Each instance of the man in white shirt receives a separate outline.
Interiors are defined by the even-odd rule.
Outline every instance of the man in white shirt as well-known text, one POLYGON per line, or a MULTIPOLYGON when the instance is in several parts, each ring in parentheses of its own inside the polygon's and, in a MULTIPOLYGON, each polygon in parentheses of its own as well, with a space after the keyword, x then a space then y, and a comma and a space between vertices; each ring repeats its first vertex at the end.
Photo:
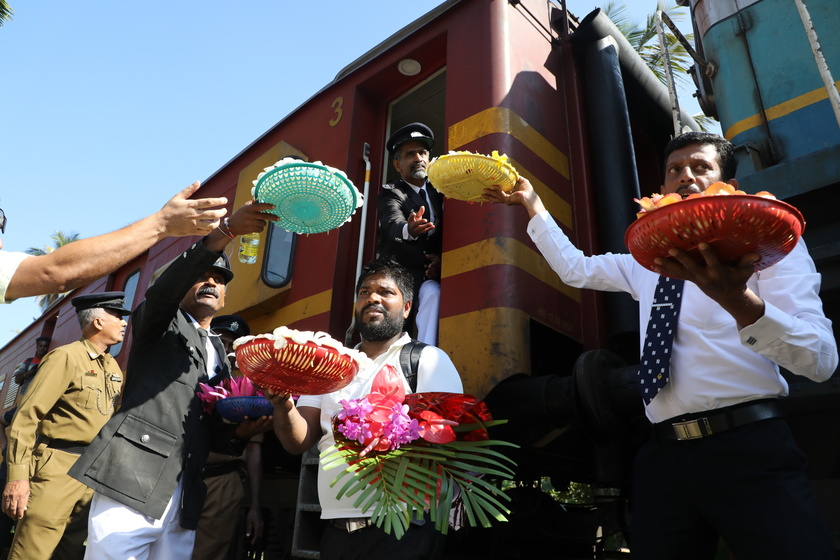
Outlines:
MULTIPOLYGON (((167 237, 178 237, 207 234, 216 228, 227 211, 221 207, 227 203, 227 198, 189 199, 198 189, 201 183, 195 182, 168 201, 160 211, 114 232, 73 242, 45 255, 30 256, 23 253, 2 251, 2 240, 0 240, 0 303, 8 303, 18 298, 53 293, 62 293, 85 285, 118 269, 144 252, 157 242, 167 237)), ((5 213, 0 208, 0 232, 4 233, 7 221, 5 213)))
MULTIPOLYGON (((321 453, 335 442, 332 429, 332 418, 341 408, 340 400, 361 398, 370 393, 374 377, 385 364, 391 365, 404 376, 409 373, 402 370, 400 355, 402 348, 412 340, 402 329, 412 306, 412 280, 410 274, 400 265, 388 259, 381 259, 368 264, 361 273, 356 289, 355 318, 363 340, 357 348, 370 359, 364 364, 353 381, 343 389, 323 396, 301 396, 296 406, 289 394, 269 396, 275 406, 274 431, 285 449, 291 453, 301 454, 316 444, 321 453)), ((371 511, 365 512, 353 506, 354 497, 337 499, 338 487, 329 487, 336 475, 334 471, 325 472, 322 466, 318 476, 318 489, 323 518, 329 521, 321 542, 321 560, 375 560, 379 559, 426 560, 437 558, 441 551, 441 535, 435 531, 432 523, 412 523, 403 538, 398 540, 370 523, 371 511)), ((421 351, 417 374, 416 392, 463 392, 460 376, 446 353, 434 346, 424 346, 421 351)), ((410 384, 404 379, 406 393, 411 392, 410 384)))
MULTIPOLYGON (((825 317, 819 295, 820 278, 802 240, 784 260, 756 274, 752 268, 759 255, 747 254, 735 265, 722 264, 707 244, 698 247, 704 262, 695 262, 687 253, 672 248, 670 258, 656 259, 659 274, 686 279, 670 364, 670 379, 646 407, 646 415, 653 424, 652 439, 637 453, 634 471, 632 546, 634 557, 649 559, 711 559, 720 536, 738 559, 799 558, 835 558, 830 535, 818 515, 805 472, 805 458, 794 441, 776 399, 788 394, 788 385, 779 372, 779 366, 818 382, 828 379, 837 367, 838 357, 830 320, 825 317)), ((527 180, 523 179, 509 195, 497 188, 485 191, 487 200, 525 207, 529 215, 528 233, 561 279, 570 286, 606 291, 625 291, 640 303, 640 333, 645 333, 659 275, 642 267, 628 254, 583 255, 557 226, 527 180)), ((707 133, 686 133, 667 145, 663 194, 675 192, 684 196, 703 191, 717 180, 737 185, 732 147, 724 138, 707 133)))

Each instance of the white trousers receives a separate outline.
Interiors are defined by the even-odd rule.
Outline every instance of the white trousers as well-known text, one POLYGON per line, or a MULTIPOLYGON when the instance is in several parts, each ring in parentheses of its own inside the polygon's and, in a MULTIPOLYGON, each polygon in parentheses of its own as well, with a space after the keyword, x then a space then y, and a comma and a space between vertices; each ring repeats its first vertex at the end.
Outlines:
POLYGON ((435 280, 425 280, 420 287, 418 297, 418 305, 417 314, 415 319, 418 333, 416 339, 430 345, 437 345, 440 298, 440 283, 435 280))
POLYGON ((196 531, 181 528, 179 524, 180 505, 182 488, 180 481, 165 511, 162 519, 158 520, 145 515, 130 507, 98 493, 92 498, 88 526, 88 536, 85 560, 189 560, 192 554, 196 531))

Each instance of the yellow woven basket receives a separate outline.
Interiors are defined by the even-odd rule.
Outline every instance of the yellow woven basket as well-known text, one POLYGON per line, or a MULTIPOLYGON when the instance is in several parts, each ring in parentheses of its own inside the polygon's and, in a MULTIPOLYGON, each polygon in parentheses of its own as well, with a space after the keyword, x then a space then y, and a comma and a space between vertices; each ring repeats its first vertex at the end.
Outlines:
POLYGON ((515 186, 520 175, 513 166, 506 162, 506 156, 493 157, 479 154, 465 153, 451 153, 436 158, 430 163, 427 171, 429 180, 433 186, 447 198, 471 202, 482 202, 482 196, 484 189, 498 184, 504 192, 510 192, 515 186))

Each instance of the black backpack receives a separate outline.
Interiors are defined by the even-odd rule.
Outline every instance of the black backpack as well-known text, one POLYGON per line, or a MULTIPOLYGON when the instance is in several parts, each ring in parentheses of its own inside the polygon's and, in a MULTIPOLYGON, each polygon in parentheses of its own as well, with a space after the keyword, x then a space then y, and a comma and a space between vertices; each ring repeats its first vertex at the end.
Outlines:
POLYGON ((405 344, 401 350, 400 355, 400 365, 403 373, 410 386, 412 393, 416 392, 417 386, 417 377, 421 352, 428 345, 413 339, 409 343, 405 344))

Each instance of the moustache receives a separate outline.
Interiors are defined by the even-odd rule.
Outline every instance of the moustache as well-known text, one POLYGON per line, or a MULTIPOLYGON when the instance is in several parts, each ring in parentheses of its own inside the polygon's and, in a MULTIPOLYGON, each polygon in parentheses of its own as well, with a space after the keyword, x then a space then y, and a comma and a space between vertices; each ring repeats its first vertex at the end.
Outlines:
POLYGON ((371 303, 366 306, 362 309, 362 313, 364 313, 369 310, 372 310, 380 312, 384 315, 385 314, 387 314, 387 310, 382 306, 379 304, 371 303))
POLYGON ((217 298, 220 296, 217 290, 211 286, 205 286, 200 288, 197 292, 197 296, 200 297, 204 295, 212 295, 217 298))

